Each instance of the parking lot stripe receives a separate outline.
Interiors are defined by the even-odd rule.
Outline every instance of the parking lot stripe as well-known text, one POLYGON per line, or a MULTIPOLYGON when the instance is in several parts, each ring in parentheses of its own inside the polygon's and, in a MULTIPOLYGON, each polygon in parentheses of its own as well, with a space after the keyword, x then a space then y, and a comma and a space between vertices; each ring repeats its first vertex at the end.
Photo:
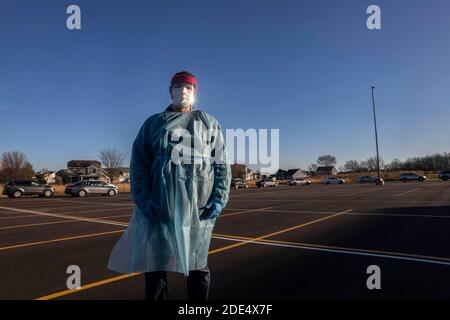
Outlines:
MULTIPOLYGON (((354 209, 348 209, 348 210, 341 212, 328 216, 318 219, 317 219, 292 227, 281 230, 268 234, 256 238, 252 238, 252 241, 265 239, 270 237, 284 233, 301 228, 326 220, 345 214, 352 211, 354 209)), ((227 246, 217 249, 210 251, 210 255, 211 254, 234 248, 240 246, 245 245, 247 242, 244 241, 239 243, 227 246)))
MULTIPOLYGON (((379 202, 388 203, 399 203, 403 204, 408 203, 416 203, 423 204, 423 201, 419 200, 396 200, 382 199, 372 200, 342 199, 344 198, 337 199, 333 198, 320 200, 316 200, 308 198, 299 198, 295 199, 270 199, 270 202, 296 203, 302 201, 306 201, 309 203, 320 203, 320 204, 333 202, 334 203, 341 203, 345 204, 352 203, 381 203, 379 202)), ((430 200, 426 203, 433 204, 446 204, 446 205, 450 204, 450 199, 445 201, 441 200, 430 200)), ((241 199, 238 199, 234 202, 241 201, 241 199)), ((246 199, 242 199, 243 202, 246 199)))
POLYGON ((99 233, 89 234, 77 236, 62 238, 49 240, 34 242, 15 245, 3 247, 0 247, 0 251, 2 251, 19 248, 32 246, 44 244, 53 243, 70 240, 86 238, 111 234, 120 233, 124 232, 124 230, 114 230, 116 231, 111 231, 99 233))
MULTIPOLYGON (((0 230, 29 227, 39 226, 50 225, 66 223, 83 222, 87 222, 85 221, 75 220, 66 220, 62 221, 55 221, 49 222, 37 223, 18 225, 4 227, 0 227, 0 230)), ((95 218, 96 219, 107 219, 123 217, 127 217, 131 216, 128 213, 127 215, 123 215, 107 216, 95 218)), ((119 221, 111 221, 114 222, 118 222, 119 224, 119 221)), ((91 221, 87 221, 88 222, 93 222, 91 221)), ((34 217, 36 216, 31 216, 34 217)))
POLYGON ((135 207, 135 204, 131 203, 115 203, 101 202, 87 201, 83 201, 67 200, 55 199, 55 201, 69 203, 76 203, 81 204, 79 203, 88 204, 96 204, 110 206, 120 206, 135 207))
POLYGON ((238 212, 226 214, 223 214, 219 215, 219 218, 224 217, 237 215, 245 213, 260 211, 264 210, 265 209, 270 209, 274 207, 264 207, 266 208, 254 209, 250 209, 238 212))
MULTIPOLYGON (((142 273, 134 273, 132 274, 127 274, 122 276, 111 278, 106 279, 88 284, 89 285, 82 286, 78 289, 71 290, 67 290, 40 297, 34 300, 48 300, 53 299, 70 294, 109 283, 132 277, 142 273)), ((318 219, 289 228, 285 229, 266 235, 257 238, 253 238, 252 241, 259 240, 275 235, 283 233, 313 224, 325 220, 342 215, 349 212, 354 209, 351 209, 329 216, 319 219, 318 219)), ((234 248, 240 246, 251 243, 247 240, 230 246, 226 246, 215 250, 211 250, 208 254, 212 254, 220 252, 234 248)))
POLYGON ((95 287, 118 281, 138 275, 140 273, 133 273, 129 274, 126 274, 119 276, 92 283, 82 286, 78 289, 70 289, 45 296, 35 299, 36 300, 49 300, 57 298, 69 294, 78 292, 82 290, 86 290, 95 287))
MULTIPOLYGON (((117 211, 126 210, 130 210, 130 208, 108 208, 104 209, 86 210, 71 212, 65 212, 60 214, 67 214, 67 215, 85 213, 97 212, 110 211, 117 211)), ((43 212, 47 213, 51 213, 52 212, 42 211, 43 212)), ((56 208, 59 209, 61 208, 56 208)))
POLYGON ((36 215, 26 215, 22 216, 12 216, 4 217, 0 217, 0 220, 17 219, 22 218, 32 217, 36 217, 36 215))
MULTIPOLYGON (((38 207, 44 209, 56 209, 60 207, 60 204, 54 203, 44 203, 40 204, 38 203, 34 203, 36 204, 21 206, 17 206, 17 208, 24 209, 26 209, 38 207)), ((65 208, 74 208, 85 207, 89 207, 93 206, 94 207, 98 207, 105 206, 105 204, 95 203, 91 205, 92 204, 86 204, 79 202, 79 204, 77 205, 73 205, 65 206, 65 208)))
MULTIPOLYGON (((450 214, 449 216, 439 215, 433 215, 411 214, 406 214, 386 213, 382 213, 360 212, 349 212, 348 215, 374 216, 381 216, 404 217, 408 217, 431 218, 439 218, 450 219, 450 214)), ((286 213, 290 213, 313 214, 319 214, 328 215, 336 213, 336 212, 313 211, 299 211, 291 210, 263 209, 259 209, 262 211, 272 212, 279 213, 277 212, 286 213)))
POLYGON ((440 264, 450 266, 450 258, 444 257, 429 256, 387 251, 341 247, 337 246, 319 245, 308 243, 302 243, 287 241, 265 239, 263 240, 250 240, 253 238, 238 236, 218 234, 214 233, 214 238, 224 240, 236 241, 240 242, 245 241, 250 241, 251 243, 271 245, 270 244, 286 247, 296 248, 310 250, 357 255, 378 257, 392 259, 403 260, 435 264, 440 264))
POLYGON ((0 207, 0 209, 10 210, 20 212, 28 213, 32 213, 37 215, 54 217, 81 221, 94 222, 104 224, 114 225, 119 226, 126 226, 128 225, 120 222, 115 222, 111 221, 101 220, 94 218, 90 218, 78 217, 60 214, 52 213, 47 213, 39 211, 19 209, 7 207, 0 207))
POLYGON ((419 190, 422 188, 418 188, 411 190, 395 195, 397 197, 398 197, 414 192, 419 190))

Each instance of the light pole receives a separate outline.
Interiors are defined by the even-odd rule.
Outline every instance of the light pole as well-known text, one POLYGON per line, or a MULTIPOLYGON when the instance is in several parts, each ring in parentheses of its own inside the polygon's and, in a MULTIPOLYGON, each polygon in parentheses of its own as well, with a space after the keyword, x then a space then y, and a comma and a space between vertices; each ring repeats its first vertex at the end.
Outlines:
POLYGON ((376 116, 375 105, 374 92, 375 86, 372 85, 371 88, 372 98, 373 114, 374 120, 375 136, 376 146, 377 166, 377 176, 378 176, 376 184, 379 185, 384 185, 384 181, 381 179, 380 166, 379 150, 378 143, 377 125, 376 116))

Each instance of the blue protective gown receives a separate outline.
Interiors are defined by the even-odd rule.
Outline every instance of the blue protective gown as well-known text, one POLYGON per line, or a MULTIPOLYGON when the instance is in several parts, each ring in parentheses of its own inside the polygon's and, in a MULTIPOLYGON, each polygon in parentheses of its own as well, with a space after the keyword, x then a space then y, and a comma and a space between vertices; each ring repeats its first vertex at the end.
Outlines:
POLYGON ((198 219, 202 212, 214 202, 224 208, 228 200, 231 180, 231 169, 224 144, 216 143, 224 140, 218 120, 198 109, 187 112, 172 112, 169 108, 162 112, 151 116, 144 123, 133 144, 130 167, 132 197, 136 205, 128 227, 114 248, 109 259, 108 268, 121 273, 163 271, 179 272, 188 275, 190 270, 198 270, 206 267, 209 247, 215 219, 203 220, 198 219), (186 161, 175 163, 171 160, 172 150, 176 144, 173 133, 176 128, 185 128, 201 146, 202 159, 206 159, 221 147, 222 164, 200 161, 196 153, 198 163, 186 161))

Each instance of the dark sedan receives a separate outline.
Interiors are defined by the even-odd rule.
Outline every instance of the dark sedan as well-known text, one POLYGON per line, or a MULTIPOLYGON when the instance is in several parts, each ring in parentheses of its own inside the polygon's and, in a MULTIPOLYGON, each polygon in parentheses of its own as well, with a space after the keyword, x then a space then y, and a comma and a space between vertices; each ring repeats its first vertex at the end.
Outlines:
POLYGON ((3 195, 7 195, 10 198, 19 198, 25 195, 37 195, 41 197, 50 197, 55 194, 55 190, 52 186, 48 185, 39 184, 35 182, 31 181, 10 181, 4 186, 3 191, 3 195))

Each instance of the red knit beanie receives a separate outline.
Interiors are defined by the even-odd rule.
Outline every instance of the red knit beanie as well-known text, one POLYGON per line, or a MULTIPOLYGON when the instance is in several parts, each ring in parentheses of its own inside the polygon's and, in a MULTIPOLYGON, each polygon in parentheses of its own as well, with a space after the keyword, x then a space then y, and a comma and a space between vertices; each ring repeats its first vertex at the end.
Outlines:
POLYGON ((172 77, 171 82, 171 88, 174 84, 179 83, 186 83, 191 85, 194 86, 194 89, 196 93, 198 90, 198 85, 196 77, 190 73, 186 71, 182 71, 177 73, 172 77))

